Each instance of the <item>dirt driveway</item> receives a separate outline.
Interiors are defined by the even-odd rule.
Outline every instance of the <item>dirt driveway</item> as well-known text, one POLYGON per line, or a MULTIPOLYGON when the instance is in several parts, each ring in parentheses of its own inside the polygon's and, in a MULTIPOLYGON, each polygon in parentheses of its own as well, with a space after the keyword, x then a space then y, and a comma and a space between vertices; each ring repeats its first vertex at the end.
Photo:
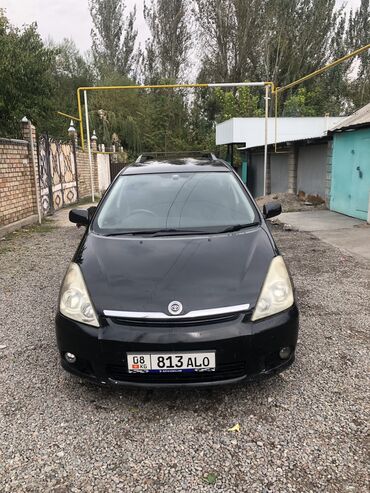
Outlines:
POLYGON ((40 492, 215 492, 281 493, 292 492, 367 492, 366 434, 369 380, 368 336, 370 323, 370 264, 344 255, 334 248, 305 233, 281 231, 276 227, 275 237, 289 263, 298 293, 301 312, 301 330, 296 364, 290 370, 280 376, 258 384, 202 390, 150 391, 129 389, 118 391, 95 387, 65 374, 59 366, 54 333, 53 320, 60 281, 82 233, 73 227, 46 228, 41 231, 13 234, 11 240, 0 242, 0 492, 40 492), (226 431, 238 422, 241 430, 235 433, 226 431))

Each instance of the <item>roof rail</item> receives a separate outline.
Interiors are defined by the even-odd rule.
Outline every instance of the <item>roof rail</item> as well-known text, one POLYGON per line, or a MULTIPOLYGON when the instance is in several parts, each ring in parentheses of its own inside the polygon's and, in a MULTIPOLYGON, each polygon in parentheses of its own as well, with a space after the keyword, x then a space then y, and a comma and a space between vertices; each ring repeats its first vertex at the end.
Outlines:
POLYGON ((149 152, 143 153, 136 158, 136 163, 143 163, 148 160, 159 158, 167 158, 165 157, 171 158, 190 157, 192 156, 202 158, 206 158, 214 160, 218 160, 215 154, 211 152, 207 151, 178 151, 160 152, 154 151, 156 152, 149 152))

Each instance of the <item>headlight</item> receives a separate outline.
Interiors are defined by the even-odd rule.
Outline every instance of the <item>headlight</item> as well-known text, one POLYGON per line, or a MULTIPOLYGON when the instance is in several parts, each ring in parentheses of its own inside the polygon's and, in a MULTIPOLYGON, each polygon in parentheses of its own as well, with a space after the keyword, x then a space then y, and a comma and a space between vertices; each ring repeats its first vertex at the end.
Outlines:
POLYGON ((277 256, 272 260, 254 311, 251 320, 254 321, 274 314, 282 311, 290 307, 294 302, 293 291, 288 272, 283 259, 281 256, 277 256))
POLYGON ((60 312, 65 316, 69 318, 92 326, 99 327, 99 323, 92 303, 89 296, 80 268, 77 264, 72 262, 69 266, 61 288, 59 306, 60 312))

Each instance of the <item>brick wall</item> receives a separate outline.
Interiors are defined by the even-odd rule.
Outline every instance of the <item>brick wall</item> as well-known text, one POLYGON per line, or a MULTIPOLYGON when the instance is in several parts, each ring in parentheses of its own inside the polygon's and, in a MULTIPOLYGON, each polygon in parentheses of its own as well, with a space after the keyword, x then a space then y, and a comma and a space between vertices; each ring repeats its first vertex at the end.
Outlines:
POLYGON ((33 165, 30 156, 29 143, 24 140, 0 139, 0 228, 29 218, 33 220, 37 219, 37 208, 35 188, 35 179, 33 165))
MULTIPOLYGON (((91 197, 91 184, 90 169, 89 158, 87 150, 83 151, 81 148, 77 148, 76 152, 77 164, 78 178, 79 198, 82 199, 87 197, 91 197)), ((94 189, 95 195, 99 195, 98 172, 97 161, 96 154, 93 154, 92 157, 93 167, 94 189)))
MULTIPOLYGON (((22 128, 23 140, 7 139, 0 138, 0 236, 27 224, 41 220, 41 204, 37 149, 36 130, 25 118, 21 124, 22 128)), ((88 152, 77 147, 76 152, 79 199, 91 197, 91 182, 88 152)), ((99 198, 99 179, 97 154, 92 154, 94 189, 95 196, 99 198)), ((92 141, 92 149, 96 152, 96 141, 92 141)))

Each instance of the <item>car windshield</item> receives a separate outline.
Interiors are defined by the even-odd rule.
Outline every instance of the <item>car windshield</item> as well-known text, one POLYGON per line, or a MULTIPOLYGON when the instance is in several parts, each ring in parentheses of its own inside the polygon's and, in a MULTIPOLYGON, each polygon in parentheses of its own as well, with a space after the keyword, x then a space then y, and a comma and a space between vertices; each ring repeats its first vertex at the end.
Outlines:
POLYGON ((220 232, 227 229, 232 230, 246 227, 259 221, 257 211, 235 176, 230 172, 181 172, 170 173, 123 175, 118 178, 107 196, 94 220, 92 227, 93 231, 100 234, 120 234, 181 232, 220 232))

